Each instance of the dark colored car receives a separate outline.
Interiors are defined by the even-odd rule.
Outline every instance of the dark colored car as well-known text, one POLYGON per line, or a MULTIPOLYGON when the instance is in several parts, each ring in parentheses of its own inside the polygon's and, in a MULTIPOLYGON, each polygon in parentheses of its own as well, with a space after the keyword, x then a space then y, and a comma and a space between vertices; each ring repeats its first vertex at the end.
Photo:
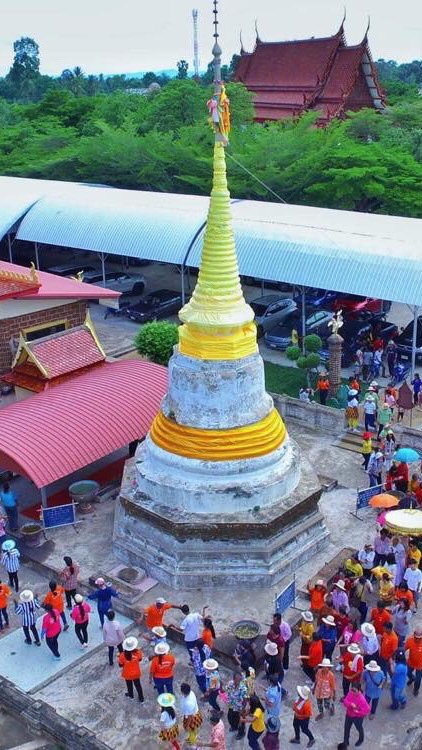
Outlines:
MULTIPOLYGON (((369 334, 381 338, 385 344, 391 339, 396 337, 398 333, 398 329, 396 324, 378 318, 378 317, 369 317, 365 320, 353 320, 346 321, 339 332, 344 340, 342 351, 342 366, 347 367, 354 362, 356 352, 362 340, 369 334)), ((320 353, 323 359, 328 361, 328 348, 326 344, 320 353)))
MULTIPOLYGON (((319 288, 311 289, 308 288, 305 293, 305 305, 314 308, 320 307, 327 309, 331 309, 335 301, 341 296, 340 293, 331 290, 317 289, 319 288)), ((300 308, 302 296, 299 292, 294 298, 300 308)))
MULTIPOLYGON (((139 323, 143 323, 161 318, 165 318, 178 312, 182 306, 182 298, 181 293, 165 289, 161 289, 150 293, 143 298, 140 302, 127 308, 125 312, 126 316, 132 320, 139 323)), ((188 296, 185 300, 188 301, 188 296)))
MULTIPOLYGON (((278 324, 266 333, 264 339, 267 346, 274 349, 284 350, 291 345, 291 332, 294 327, 301 335, 301 313, 298 311, 289 316, 286 320, 278 324)), ((322 310, 317 310, 306 317, 306 334, 314 334, 318 335, 323 339, 329 337, 331 330, 327 323, 332 319, 333 315, 332 311, 322 310)))
MULTIPOLYGON (((411 361, 412 357, 413 337, 413 319, 399 334, 394 340, 397 345, 397 351, 399 359, 405 361, 411 361)), ((422 362, 422 316, 420 316, 417 321, 416 352, 416 362, 422 362)))
POLYGON ((391 302, 386 301, 375 298, 365 297, 357 295, 339 295, 332 305, 333 311, 342 310, 344 318, 347 315, 357 317, 362 313, 387 313, 391 307, 391 302))

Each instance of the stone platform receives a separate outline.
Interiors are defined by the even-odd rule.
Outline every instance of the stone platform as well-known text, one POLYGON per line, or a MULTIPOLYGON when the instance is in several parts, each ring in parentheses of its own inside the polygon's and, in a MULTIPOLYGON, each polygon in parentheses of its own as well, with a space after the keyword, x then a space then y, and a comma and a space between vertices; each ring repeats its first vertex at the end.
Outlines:
POLYGON ((127 460, 120 496, 117 502, 114 527, 113 550, 118 558, 128 564, 145 569, 149 575, 176 589, 209 586, 273 586, 326 546, 328 533, 318 506, 321 493, 321 486, 313 469, 302 454, 300 483, 288 496, 267 507, 255 506, 253 497, 244 511, 235 513, 196 513, 162 503, 139 491, 136 485, 136 459, 127 460))

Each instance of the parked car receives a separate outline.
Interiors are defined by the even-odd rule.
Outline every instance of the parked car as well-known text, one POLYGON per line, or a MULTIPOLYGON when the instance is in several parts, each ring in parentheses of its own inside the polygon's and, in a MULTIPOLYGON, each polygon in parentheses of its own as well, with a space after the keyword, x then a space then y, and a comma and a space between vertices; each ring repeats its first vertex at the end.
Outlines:
POLYGON ((273 327, 277 323, 285 320, 293 312, 297 310, 297 305, 291 297, 286 297, 282 295, 271 294, 258 297, 249 303, 255 314, 255 320, 258 330, 258 335, 261 336, 266 331, 273 327))
MULTIPOLYGON (((270 348, 284 350, 291 345, 291 334, 293 327, 297 330, 300 336, 301 330, 301 314, 297 311, 283 322, 270 329, 265 335, 265 343, 270 348)), ((327 323, 332 319, 333 315, 332 311, 323 310, 319 310, 307 316, 305 323, 306 329, 306 334, 314 334, 318 335, 323 339, 328 337, 331 333, 331 329, 327 323)))
POLYGON ((64 264, 53 266, 48 268, 47 271, 52 274, 63 277, 72 277, 77 276, 78 273, 82 271, 84 274, 84 282, 85 280, 85 274, 90 273, 100 273, 98 268, 97 268, 91 264, 84 263, 81 259, 80 263, 73 262, 73 263, 64 264))
MULTIPOLYGON (((308 288, 305 293, 305 306, 316 308, 319 307, 329 310, 340 295, 339 293, 331 290, 317 289, 319 288, 312 289, 308 288)), ((302 296, 299 292, 294 297, 294 298, 300 308, 302 296)))
MULTIPOLYGON (((182 298, 181 293, 165 289, 161 289, 150 293, 143 298, 140 302, 127 308, 125 314, 132 320, 139 323, 143 323, 157 319, 167 317, 177 313, 182 308, 182 298)), ((188 297, 186 297, 186 302, 188 301, 188 297)))
MULTIPOLYGON (((413 319, 406 327, 402 329, 398 336, 394 339, 397 346, 397 351, 399 359, 405 361, 411 361, 412 357, 413 337, 413 319)), ((422 316, 420 316, 417 321, 416 352, 416 362, 422 362, 422 316)))
POLYGON ((105 284, 103 280, 103 276, 102 271, 84 272, 83 282, 93 284, 126 294, 131 295, 142 295, 146 286, 146 280, 144 276, 140 274, 136 274, 130 275, 124 272, 115 271, 105 272, 105 284))
MULTIPOLYGON (((356 352, 360 344, 361 340, 371 333, 383 340, 385 345, 391 339, 396 337, 398 333, 398 328, 396 324, 374 317, 369 317, 365 320, 347 320, 339 332, 344 341, 342 349, 342 364, 345 368, 349 366, 354 362, 356 352)), ((328 346, 324 346, 320 353, 323 360, 328 362, 328 346)))
POLYGON ((357 295, 339 295, 332 305, 333 311, 341 310, 343 311, 343 315, 358 316, 363 312, 376 313, 387 313, 391 307, 391 302, 386 301, 376 298, 364 297, 357 295))
POLYGON ((273 280, 265 280, 257 277, 247 276, 240 276, 241 283, 246 285, 253 286, 262 286, 264 283, 264 288, 272 289, 276 289, 283 292, 287 292, 290 296, 292 292, 292 285, 285 282, 273 280))

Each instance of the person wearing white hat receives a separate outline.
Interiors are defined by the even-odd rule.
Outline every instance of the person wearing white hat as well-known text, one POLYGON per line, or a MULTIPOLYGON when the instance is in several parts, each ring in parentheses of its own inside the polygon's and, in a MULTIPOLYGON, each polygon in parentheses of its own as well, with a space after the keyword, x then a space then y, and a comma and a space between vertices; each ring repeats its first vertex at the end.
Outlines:
POLYGON ((323 655, 330 660, 337 641, 337 632, 335 619, 333 615, 328 615, 322 618, 321 624, 318 630, 318 635, 323 643, 323 655))
POLYGON ((370 660, 366 665, 364 670, 363 677, 365 699, 372 708, 369 717, 370 721, 375 715, 380 697, 381 697, 383 688, 386 682, 386 678, 379 664, 374 660, 370 660))
POLYGON ((89 617, 92 610, 90 605, 86 602, 81 594, 75 594, 74 600, 75 604, 70 614, 70 616, 73 620, 75 624, 75 634, 81 644, 81 648, 84 649, 88 646, 88 631, 89 617))
POLYGON ((112 608, 112 598, 118 598, 119 594, 110 583, 106 583, 102 577, 96 578, 95 585, 97 586, 97 590, 88 595, 88 599, 97 601, 97 607, 100 624, 100 628, 103 628, 106 613, 112 608))
POLYGON ((19 604, 16 599, 14 600, 15 608, 15 613, 20 616, 22 626, 25 636, 25 643, 31 646, 32 642, 30 632, 31 632, 34 638, 35 645, 41 646, 40 638, 36 627, 37 615, 37 611, 40 607, 40 605, 37 594, 34 595, 32 591, 27 588, 20 593, 19 604))
POLYGON ((369 487, 374 487, 382 484, 382 471, 384 463, 384 455, 378 448, 374 448, 371 454, 368 462, 368 466, 366 471, 368 475, 370 483, 369 487))
POLYGON ((173 687, 174 669, 176 661, 174 656, 170 652, 170 646, 166 643, 162 642, 157 644, 154 649, 154 656, 150 663, 150 682, 153 683, 159 695, 166 693, 173 694, 173 687))
POLYGON ((334 708, 336 696, 336 685, 333 670, 333 666, 329 658, 324 658, 320 664, 316 673, 314 692, 317 702, 319 714, 316 717, 316 721, 322 720, 324 713, 324 708, 329 712, 330 716, 334 715, 334 708))
POLYGON ((344 608, 346 612, 349 612, 350 608, 348 595, 345 588, 345 584, 343 580, 339 579, 334 585, 331 593, 333 602, 334 609, 338 612, 340 610, 340 606, 344 608))
POLYGON ((131 636, 126 638, 123 642, 123 652, 119 654, 119 664, 122 668, 122 677, 126 682, 127 690, 126 697, 133 699, 134 695, 133 688, 135 686, 140 703, 144 703, 144 697, 142 687, 140 680, 142 673, 140 667, 140 663, 143 657, 143 653, 138 647, 138 642, 137 638, 131 636))
POLYGON ((314 618, 312 612, 308 611, 304 611, 301 616, 301 620, 298 627, 299 632, 301 637, 301 641, 300 656, 307 656, 309 652, 309 648, 312 641, 312 636, 315 631, 314 618))
POLYGON ((218 698, 221 686, 221 682, 220 675, 218 670, 219 666, 218 662, 212 658, 208 658, 202 663, 205 670, 206 682, 206 691, 205 696, 213 709, 218 712, 220 711, 220 707, 218 703, 218 698))
POLYGON ((379 656, 379 643, 374 625, 371 623, 366 622, 361 625, 362 638, 361 645, 363 653, 365 666, 370 660, 377 660, 379 656))
POLYGON ((181 605, 170 604, 164 597, 157 597, 153 603, 145 608, 142 616, 139 622, 144 622, 145 626, 152 631, 154 627, 163 626, 163 617, 166 612, 171 609, 181 609, 181 605))
POLYGON ((358 432, 359 416, 358 405, 359 407, 358 392, 356 389, 353 388, 348 391, 347 397, 346 418, 348 426, 349 431, 358 432))
POLYGON ((298 697, 294 703, 293 708, 294 713, 293 726, 295 734, 295 737, 290 740, 290 744, 300 744, 300 736, 301 732, 308 737, 307 747, 312 747, 315 743, 315 739, 309 728, 309 721, 312 715, 311 694, 310 688, 306 686, 297 686, 297 691, 298 697))
POLYGON ((19 588, 18 573, 20 566, 20 554, 16 547, 15 540, 9 539, 2 543, 2 552, 1 563, 7 572, 9 580, 9 584, 11 588, 18 592, 19 588))
POLYGON ((180 745, 178 741, 179 731, 176 715, 174 708, 176 700, 174 695, 170 693, 161 693, 156 700, 161 708, 160 723, 160 730, 158 739, 169 747, 175 750, 180 750, 180 745))
POLYGON ((345 650, 341 658, 343 665, 343 680, 342 678, 343 695, 346 696, 352 684, 360 684, 364 667, 363 659, 359 645, 356 643, 351 643, 345 650))

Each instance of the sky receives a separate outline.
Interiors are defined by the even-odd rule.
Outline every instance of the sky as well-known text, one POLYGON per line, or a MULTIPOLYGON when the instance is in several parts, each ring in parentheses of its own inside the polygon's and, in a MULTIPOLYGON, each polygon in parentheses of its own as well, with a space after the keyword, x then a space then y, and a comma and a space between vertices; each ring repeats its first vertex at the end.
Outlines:
MULTIPOLYGON (((123 73, 174 68, 178 60, 185 58, 193 68, 192 8, 198 8, 200 64, 203 69, 211 58, 212 36, 212 0, 117 0, 72 0, 66 3, 61 0, 15 0, 2 8, 0 30, 0 76, 7 72, 13 60, 13 41, 22 36, 33 37, 40 46, 41 72, 52 75, 60 74, 63 69, 78 65, 87 73, 123 73)), ((245 48, 252 49, 255 39, 254 24, 257 17, 260 38, 264 41, 270 41, 332 35, 338 28, 344 11, 344 0, 296 0, 292 3, 281 0, 219 0, 220 41, 223 51, 223 62, 229 62, 232 54, 239 51, 239 34, 242 29, 245 48)), ((382 57, 404 62, 422 58, 422 0, 404 0, 400 3, 389 0, 350 0, 347 6, 346 35, 349 43, 354 44, 363 38, 369 14, 371 21, 369 40, 374 59, 382 57)))

